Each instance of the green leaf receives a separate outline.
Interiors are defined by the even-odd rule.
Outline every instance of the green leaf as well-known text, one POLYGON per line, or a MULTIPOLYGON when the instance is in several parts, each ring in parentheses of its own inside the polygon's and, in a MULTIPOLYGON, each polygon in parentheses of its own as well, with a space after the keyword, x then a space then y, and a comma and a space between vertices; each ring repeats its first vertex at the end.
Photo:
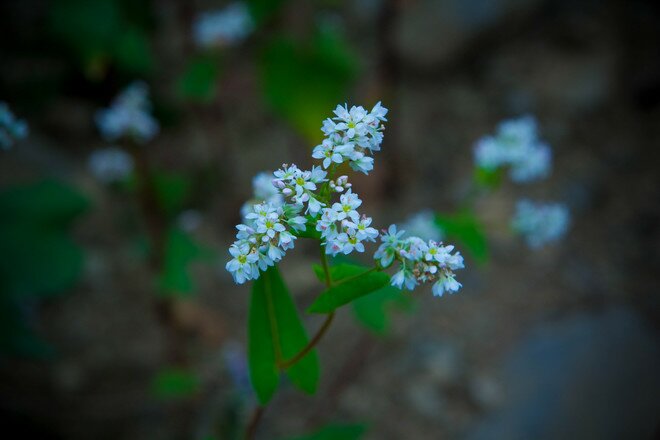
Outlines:
POLYGON ((358 298, 368 294, 384 286, 389 282, 390 278, 386 273, 380 272, 376 272, 371 269, 364 270, 351 276, 347 273, 357 270, 355 268, 360 266, 344 265, 341 265, 331 268, 331 276, 334 280, 333 268, 338 277, 339 283, 327 289, 318 296, 314 302, 308 309, 308 313, 329 313, 342 306, 358 298))
MULTIPOLYGON (((356 276, 372 269, 370 268, 354 264, 344 263, 334 265, 329 267, 331 279, 336 283, 346 279, 347 278, 356 276)), ((325 283, 325 273, 322 266, 314 264, 313 269, 316 275, 321 282, 325 283)))
POLYGON ((312 434, 296 437, 291 437, 287 440, 360 440, 366 431, 366 426, 359 424, 328 424, 312 434))
POLYGON ((200 385, 198 377, 192 372, 188 370, 180 368, 168 368, 159 372, 152 383, 152 391, 155 396, 162 399, 183 398, 192 396, 196 394, 200 391, 200 385))
POLYGON ((248 0, 247 3, 250 13, 256 24, 258 25, 263 23, 277 13, 285 2, 285 0, 248 0))
MULTIPOLYGON (((251 380, 260 403, 266 404, 272 397, 277 388, 279 380, 278 360, 281 362, 292 358, 307 345, 308 339, 303 325, 299 317, 293 300, 276 267, 269 267, 258 279, 254 281, 249 315, 248 332, 249 343, 248 354, 251 380)), ((303 358, 287 370, 286 374, 294 385, 305 392, 312 394, 316 392, 320 375, 319 361, 315 350, 312 350, 303 358)))
POLYGON ((179 93, 186 98, 196 102, 207 103, 213 100, 216 95, 216 85, 220 70, 218 64, 218 60, 213 57, 207 56, 198 56, 190 61, 178 84, 179 93))
POLYGON ((439 226, 449 239, 455 239, 467 248, 467 249, 478 262, 483 263, 488 260, 488 245, 482 226, 471 212, 463 212, 452 215, 445 215, 437 214, 435 220, 437 225, 439 226))
POLYGON ((163 268, 158 281, 162 293, 168 296, 186 296, 195 290, 195 284, 189 272, 191 263, 208 258, 212 256, 212 252, 198 245, 190 235, 178 229, 174 228, 169 231, 165 249, 165 256, 163 264, 163 268))
POLYGON ((503 178, 503 168, 488 169, 481 167, 477 167, 475 170, 474 181, 480 186, 491 189, 495 189, 501 185, 503 178))
POLYGON ((319 122, 330 115, 337 103, 346 101, 348 97, 348 88, 355 76, 357 69, 356 58, 341 35, 331 29, 317 29, 312 39, 303 43, 284 37, 272 39, 263 52, 261 58, 261 73, 265 97, 270 106, 311 142, 319 142, 322 138, 319 122))
POLYGON ((183 207, 187 200, 191 192, 192 186, 191 180, 186 176, 182 174, 172 173, 160 172, 153 175, 153 182, 157 200, 160 207, 167 215, 172 215, 179 212, 183 207))
POLYGON ((134 26, 129 26, 120 32, 113 51, 117 66, 122 70, 130 74, 146 74, 152 71, 154 66, 154 61, 152 55, 149 38, 146 32, 134 26))
POLYGON ((379 335, 383 335, 387 333, 390 325, 389 312, 394 309, 405 310, 410 310, 413 304, 411 297, 405 294, 400 290, 392 286, 388 285, 369 294, 357 299, 352 303, 354 315, 359 322, 368 329, 379 335))

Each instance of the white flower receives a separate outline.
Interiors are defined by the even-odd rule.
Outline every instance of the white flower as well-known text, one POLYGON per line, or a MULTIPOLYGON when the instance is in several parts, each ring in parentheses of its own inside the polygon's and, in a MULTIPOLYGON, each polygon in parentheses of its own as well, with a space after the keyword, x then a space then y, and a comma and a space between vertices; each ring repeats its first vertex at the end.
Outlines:
POLYGON ((251 34, 254 29, 254 23, 246 4, 241 2, 237 2, 229 5, 222 9, 215 11, 202 13, 196 19, 193 25, 193 31, 194 39, 198 46, 205 48, 216 46, 232 45, 241 41, 251 34))
POLYGON ((326 253, 334 256, 339 253, 343 251, 348 241, 348 234, 344 233, 340 233, 335 235, 328 238, 326 245, 326 253))
POLYGON ((378 231, 374 228, 369 226, 372 222, 372 218, 363 215, 359 222, 355 223, 350 221, 345 222, 346 227, 355 230, 356 237, 360 240, 373 241, 379 236, 378 231))
POLYGON ((512 180, 519 183, 529 182, 547 177, 550 173, 552 156, 550 148, 538 139, 536 120, 530 116, 525 116, 520 118, 506 121, 499 124, 496 136, 486 136, 477 141, 474 150, 475 161, 479 167, 488 170, 494 170, 503 166, 510 166, 509 174, 512 180))
POLYGON ((433 285, 432 290, 434 296, 442 296, 445 291, 451 293, 458 291, 462 286, 459 282, 455 280, 455 275, 451 273, 443 272, 440 276, 437 282, 433 285))
POLYGON ((337 234, 337 213, 333 209, 327 208, 323 208, 321 218, 317 221, 316 228, 317 231, 321 232, 322 238, 328 238, 333 236, 337 234))
POLYGON ((131 155, 119 148, 112 147, 94 151, 90 156, 88 160, 88 165, 91 172, 100 182, 108 184, 122 181, 129 177, 133 170, 134 164, 131 155))
POLYGON ((322 166, 323 164, 323 168, 327 168, 333 163, 342 163, 344 158, 340 154, 335 151, 335 147, 330 139, 324 139, 322 143, 314 148, 313 151, 312 157, 316 159, 323 159, 322 166))
POLYGON ((14 144, 14 140, 24 139, 28 133, 28 128, 25 121, 16 119, 6 103, 0 101, 0 149, 9 149, 14 144))
POLYGON ((250 252, 250 247, 245 244, 238 244, 236 243, 229 247, 229 251, 233 258, 226 264, 226 268, 232 275, 236 283, 241 284, 248 280, 257 278, 259 274, 255 263, 259 260, 258 254, 250 252))
POLYGON ((96 111, 96 123, 101 133, 106 139, 113 141, 126 136, 131 137, 140 142, 146 142, 152 139, 159 131, 159 124, 151 115, 151 104, 148 98, 148 86, 142 82, 134 82, 125 89, 111 104, 109 108, 96 111))
POLYGON ((359 222, 359 213, 355 210, 361 205, 362 201, 358 198, 357 194, 352 193, 352 190, 349 189, 348 191, 340 196, 340 203, 333 203, 332 208, 337 214, 337 220, 341 221, 347 218, 351 219, 355 222, 359 222))
POLYGON ((403 267, 391 277, 391 285, 402 290, 404 285, 409 290, 414 290, 414 289, 418 283, 414 276, 412 272, 408 270, 404 267, 403 267))
POLYGON ((512 226, 515 231, 524 237, 528 245, 532 248, 538 248, 548 243, 560 239, 566 232, 570 222, 570 217, 568 209, 565 205, 557 203, 537 203, 527 200, 522 200, 517 203, 516 212, 512 221, 512 226))

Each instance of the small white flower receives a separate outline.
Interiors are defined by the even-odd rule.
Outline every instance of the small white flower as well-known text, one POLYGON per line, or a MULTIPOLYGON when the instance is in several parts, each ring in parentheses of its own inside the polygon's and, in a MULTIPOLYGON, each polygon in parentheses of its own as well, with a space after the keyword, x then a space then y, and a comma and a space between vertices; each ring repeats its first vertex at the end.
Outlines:
POLYGON ((232 275, 236 283, 241 284, 248 280, 258 278, 258 271, 255 264, 259 258, 256 253, 251 253, 248 245, 235 243, 228 249, 233 258, 226 264, 226 268, 232 275))
POLYGON ((94 151, 90 156, 88 160, 88 165, 91 172, 100 182, 108 184, 122 181, 128 178, 133 171, 134 165, 131 155, 119 148, 112 147, 94 151))
POLYGON ((8 149, 13 145, 15 140, 25 139, 28 133, 28 128, 26 123, 22 120, 16 119, 14 115, 6 103, 0 101, 0 149, 8 149))
POLYGON ((346 222, 346 227, 355 230, 356 235, 359 240, 374 241, 379 236, 378 231, 374 228, 369 226, 373 220, 369 217, 363 216, 360 221, 356 223, 349 221, 346 222))
POLYGON ((355 222, 359 222, 359 214, 356 210, 363 202, 358 198, 357 194, 352 193, 352 190, 348 190, 348 191, 340 196, 340 203, 333 203, 332 208, 337 214, 337 220, 341 221, 347 218, 351 219, 355 222))
POLYGON ((194 39, 198 46, 205 48, 215 46, 233 45, 243 40, 253 32, 254 28, 254 22, 246 4, 238 2, 226 6, 224 9, 200 14, 196 19, 193 25, 193 33, 194 39))
POLYGON ((433 285, 432 290, 434 296, 442 296, 445 291, 451 293, 458 291, 462 286, 459 282, 455 280, 455 275, 451 273, 442 273, 439 278, 437 282, 433 285))
POLYGON ((537 203, 527 200, 520 200, 516 207, 516 212, 512 222, 513 229, 524 237, 528 245, 532 248, 538 248, 550 242, 555 241, 562 237, 567 231, 570 221, 570 215, 566 206, 558 203, 537 203))
POLYGON ((96 122, 100 132, 106 139, 113 141, 123 137, 130 137, 140 142, 146 142, 152 139, 159 131, 159 124, 151 115, 151 104, 148 97, 148 86, 142 82, 135 82, 130 85, 119 95, 114 99, 109 108, 96 111, 96 122))
POLYGON ((323 159, 322 166, 327 169, 333 162, 338 164, 343 162, 343 158, 341 154, 337 153, 333 144, 331 140, 325 138, 322 143, 316 146, 313 150, 312 157, 316 159, 323 159))

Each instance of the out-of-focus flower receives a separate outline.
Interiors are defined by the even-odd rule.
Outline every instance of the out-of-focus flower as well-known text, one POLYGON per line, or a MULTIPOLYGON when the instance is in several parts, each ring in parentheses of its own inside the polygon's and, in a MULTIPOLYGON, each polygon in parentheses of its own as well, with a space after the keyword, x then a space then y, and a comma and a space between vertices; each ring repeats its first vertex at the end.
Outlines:
POLYGON ((17 119, 11 111, 5 102, 0 102, 0 149, 10 149, 16 140, 24 139, 28 134, 28 128, 25 121, 17 119))
POLYGON ((113 147, 109 147, 92 152, 89 157, 88 164, 91 173, 100 181, 107 184, 122 181, 129 177, 133 170, 134 166, 133 160, 131 156, 120 148, 113 147))
POLYGON ((98 128, 102 135, 109 141, 113 141, 123 137, 128 137, 142 143, 151 140, 159 132, 159 124, 151 114, 151 105, 148 95, 148 86, 143 82, 138 81, 131 84, 119 95, 114 99, 109 108, 97 111, 95 120, 98 128))
POLYGON ((193 25, 193 33, 194 39, 197 45, 204 48, 216 46, 222 46, 233 45, 243 40, 253 32, 255 25, 246 3, 238 2, 229 5, 222 9, 214 11, 202 13, 196 19, 193 25))
POLYGON ((519 183, 529 182, 547 177, 551 171, 552 157, 550 148, 538 139, 537 122, 532 116, 524 116, 520 118, 502 122, 498 127, 497 133, 493 136, 486 136, 477 141, 474 151, 475 161, 478 166, 487 170, 492 170, 505 166, 510 166, 509 173, 512 180, 519 183))
POLYGON ((570 221, 570 215, 566 206, 559 203, 536 203, 529 200, 522 200, 517 203, 516 212, 512 221, 512 228, 518 233, 523 236, 530 248, 538 248, 550 242, 558 240, 567 232, 570 221))
POLYGON ((440 228, 435 221, 435 214, 430 210, 425 210, 417 213, 408 218, 400 227, 405 230, 408 236, 417 236, 425 240, 441 241, 443 237, 443 234, 440 228))

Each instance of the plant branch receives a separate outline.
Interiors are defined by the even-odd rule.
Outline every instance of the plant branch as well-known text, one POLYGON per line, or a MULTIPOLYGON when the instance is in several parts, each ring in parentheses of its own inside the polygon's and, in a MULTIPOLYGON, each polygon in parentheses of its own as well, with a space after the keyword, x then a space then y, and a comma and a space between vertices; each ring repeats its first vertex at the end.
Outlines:
POLYGON ((250 440, 254 439, 256 432, 257 427, 265 411, 266 406, 258 405, 254 410, 251 416, 248 424, 245 431, 245 437, 244 435, 245 440, 250 440))
POLYGON ((327 315, 326 319, 323 324, 314 336, 304 348, 289 360, 280 363, 280 369, 284 370, 294 365, 307 355, 318 343, 322 338, 325 334, 329 328, 334 318, 335 312, 333 311, 327 315))

